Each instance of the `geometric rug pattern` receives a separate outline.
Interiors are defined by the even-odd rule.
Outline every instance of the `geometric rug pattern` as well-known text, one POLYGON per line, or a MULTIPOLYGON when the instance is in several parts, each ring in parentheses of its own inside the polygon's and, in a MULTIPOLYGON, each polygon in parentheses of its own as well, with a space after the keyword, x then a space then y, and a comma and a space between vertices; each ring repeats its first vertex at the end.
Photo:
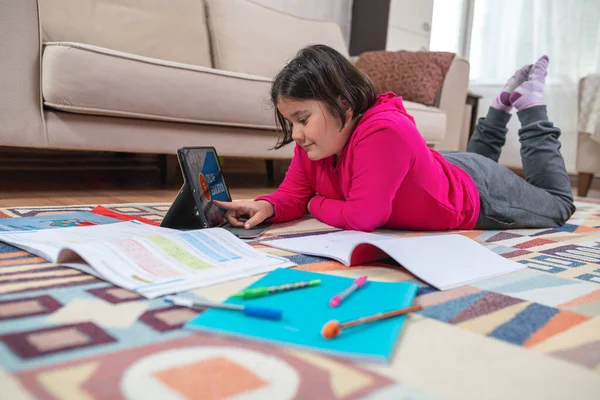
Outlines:
MULTIPOLYGON (((53 264, 0 242, 0 391, 5 398, 74 399, 264 398, 273 399, 317 398, 322 399, 402 399, 561 398, 578 399, 597 398, 600 388, 600 201, 578 200, 577 211, 564 227, 553 229, 459 232, 499 254, 527 267, 514 273, 442 292, 420 281, 394 262, 385 260, 349 268, 327 259, 290 253, 265 246, 267 240, 330 232, 334 229, 311 218, 274 226, 265 236, 248 243, 262 251, 286 257, 297 263, 299 269, 351 277, 367 274, 371 280, 416 282, 419 286, 417 302, 425 308, 407 318, 392 363, 384 365, 348 361, 306 351, 186 331, 181 326, 198 312, 166 304, 161 298, 149 300, 84 273, 53 264)), ((17 207, 0 209, 0 218, 34 216, 91 210, 95 205, 60 207, 17 207)), ((160 222, 168 208, 168 204, 104 205, 111 210, 160 222)), ((251 277, 189 292, 219 302, 260 277, 251 277)), ((421 232, 379 231, 388 236, 416 236, 426 234, 421 232)))

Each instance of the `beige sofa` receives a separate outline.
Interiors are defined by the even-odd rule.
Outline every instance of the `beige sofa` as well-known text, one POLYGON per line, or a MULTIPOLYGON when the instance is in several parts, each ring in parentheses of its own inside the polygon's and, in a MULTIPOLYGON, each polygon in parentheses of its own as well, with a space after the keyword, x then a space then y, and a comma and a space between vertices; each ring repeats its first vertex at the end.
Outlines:
MULTIPOLYGON (((340 29, 336 24, 303 19, 282 13, 245 0, 20 0, 0 1, 0 146, 171 154, 182 145, 214 145, 221 155, 275 159, 291 158, 293 145, 276 151, 271 150, 276 141, 273 111, 267 100, 271 79, 298 49, 310 43, 324 43, 337 49, 349 57, 340 29)), ((414 117, 426 141, 431 145, 446 149, 456 149, 468 130, 463 125, 469 66, 463 59, 456 59, 450 69, 441 94, 439 108, 407 102, 406 107, 414 117)))

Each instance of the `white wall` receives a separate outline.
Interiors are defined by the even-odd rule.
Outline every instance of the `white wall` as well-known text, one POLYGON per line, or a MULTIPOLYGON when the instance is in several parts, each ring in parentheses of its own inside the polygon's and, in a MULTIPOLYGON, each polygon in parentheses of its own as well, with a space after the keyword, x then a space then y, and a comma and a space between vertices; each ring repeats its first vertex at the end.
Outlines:
POLYGON ((433 5, 432 27, 431 31, 429 49, 431 51, 441 51, 452 52, 457 54, 464 58, 464 31, 463 26, 466 19, 466 0, 434 0, 433 5))
POLYGON ((305 18, 335 22, 340 26, 345 42, 349 47, 352 9, 352 0, 252 0, 253 2, 290 14, 305 18))
POLYGON ((386 49, 390 51, 406 50, 411 51, 421 51, 429 49, 434 0, 391 0, 386 49))

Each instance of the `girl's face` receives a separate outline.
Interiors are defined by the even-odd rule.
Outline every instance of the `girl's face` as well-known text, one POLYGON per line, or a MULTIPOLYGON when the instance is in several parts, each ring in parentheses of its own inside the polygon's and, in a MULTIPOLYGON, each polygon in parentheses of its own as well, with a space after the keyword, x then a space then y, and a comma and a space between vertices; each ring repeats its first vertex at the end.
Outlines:
POLYGON ((306 151, 309 158, 314 161, 326 158, 335 154, 340 155, 350 136, 355 125, 351 123, 353 115, 351 107, 344 107, 346 119, 344 129, 338 117, 332 114, 324 103, 316 100, 303 100, 286 97, 280 97, 277 102, 277 107, 279 111, 289 123, 293 140, 306 151))

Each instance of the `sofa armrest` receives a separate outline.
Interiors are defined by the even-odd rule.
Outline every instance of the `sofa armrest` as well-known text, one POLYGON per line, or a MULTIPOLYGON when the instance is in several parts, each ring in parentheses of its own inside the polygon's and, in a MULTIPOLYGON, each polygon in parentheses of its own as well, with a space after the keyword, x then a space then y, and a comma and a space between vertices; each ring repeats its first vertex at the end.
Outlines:
POLYGON ((589 134, 579 132, 577 142, 576 171, 579 173, 591 173, 597 176, 600 176, 600 143, 592 139, 589 134))
POLYGON ((47 138, 43 117, 40 80, 41 40, 38 4, 38 0, 0 1, 0 72, 0 146, 31 147, 47 147, 47 138))
MULTIPOLYGON (((577 139, 576 167, 577 173, 590 173, 597 176, 600 175, 600 143, 594 139, 590 133, 579 131, 577 139)), ((582 105, 584 86, 588 77, 586 76, 580 78, 578 85, 578 97, 577 101, 578 107, 578 128, 580 121, 580 114, 582 110, 582 105)))
POLYGON ((463 119, 466 103, 469 79, 469 74, 470 66, 468 61, 457 56, 453 61, 449 69, 441 91, 439 107, 446 115, 446 130, 444 138, 435 148, 441 150, 459 150, 464 151, 465 149, 460 147, 465 147, 468 135, 468 127, 463 127, 463 119))

